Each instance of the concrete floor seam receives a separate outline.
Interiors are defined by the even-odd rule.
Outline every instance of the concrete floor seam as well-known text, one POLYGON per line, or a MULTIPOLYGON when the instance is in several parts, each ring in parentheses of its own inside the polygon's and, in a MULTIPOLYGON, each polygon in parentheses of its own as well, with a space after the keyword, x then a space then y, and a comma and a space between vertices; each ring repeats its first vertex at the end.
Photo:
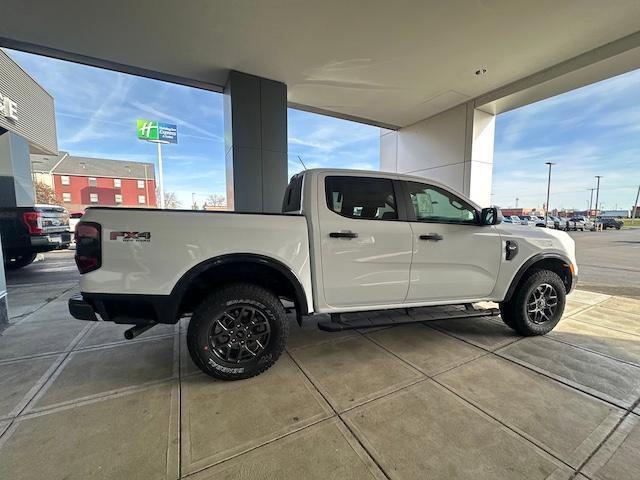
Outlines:
MULTIPOLYGON (((27 411, 30 406, 40 396, 40 392, 47 389, 52 382, 52 378, 56 376, 56 372, 60 371, 64 368, 63 366, 71 353, 61 354, 61 358, 57 359, 55 368, 46 371, 51 375, 41 383, 35 391, 32 398, 25 402, 17 416, 12 419, 8 427, 0 436, 0 449, 2 449, 3 445, 9 440, 17 428, 18 418, 23 412, 27 411)), ((89 325, 82 329, 70 343, 71 349, 86 336, 93 326, 89 325)), ((27 393, 31 394, 33 389, 27 393)))
POLYGON ((44 303, 34 310, 14 318, 15 321, 8 324, 7 327, 17 325, 21 323, 29 317, 33 315, 49 305, 57 300, 68 292, 78 287, 74 285, 63 291, 56 297, 52 297, 51 299, 47 299, 44 303))
POLYGON ((558 376, 558 377, 535 367, 525 362, 504 355, 497 351, 495 352, 489 352, 497 357, 515 364, 521 367, 531 371, 579 392, 623 410, 628 410, 628 408, 622 405, 617 404, 610 399, 604 398, 594 394, 589 391, 583 390, 575 385, 579 385, 585 388, 589 388, 577 383, 574 385, 558 376))
POLYGON ((70 403, 45 410, 31 411, 20 415, 14 418, 18 422, 43 416, 57 413, 79 407, 95 404, 107 400, 116 399, 150 390, 159 385, 168 384, 175 380, 160 382, 152 384, 148 384, 143 387, 130 390, 121 391, 117 393, 112 394, 108 397, 99 396, 101 397, 79 400, 74 403, 70 403))
MULTIPOLYGON (((541 375, 551 380, 566 386, 583 394, 604 402, 629 413, 640 403, 640 399, 633 404, 630 409, 624 407, 596 396, 590 393, 582 390, 573 385, 568 384, 543 372, 535 370, 527 365, 523 365, 498 353, 499 350, 513 344, 514 343, 501 347, 495 351, 487 351, 484 355, 477 357, 439 373, 429 377, 457 396, 497 421, 513 432, 531 443, 536 443, 526 437, 519 432, 513 429, 477 405, 467 400, 443 384, 435 377, 462 366, 475 361, 488 355, 492 355, 496 357, 515 364, 541 375)), ((535 444, 540 448, 572 469, 574 468, 562 459, 548 451, 541 445, 535 444)), ((373 342, 403 362, 402 358, 382 345, 369 338, 373 342)), ((607 439, 618 427, 622 421, 621 419, 606 436, 607 439)), ((600 443, 597 448, 591 452, 589 458, 595 454, 601 445, 600 443)), ((625 413, 622 418, 627 418, 625 413)))
POLYGON ((446 385, 441 382, 436 378, 433 378, 432 380, 460 399, 466 404, 486 415, 525 441, 533 445, 555 459, 575 472, 577 470, 564 460, 537 443, 528 438, 502 421, 490 413, 486 411, 479 406, 468 400, 446 385))
MULTIPOLYGON (((572 318, 572 320, 582 323, 582 324, 593 325, 599 326, 601 328, 605 328, 609 330, 622 333, 626 335, 630 335, 639 337, 640 339, 640 335, 636 333, 622 330, 610 327, 611 326, 603 326, 595 323, 582 320, 578 318, 572 318)), ((615 311, 620 312, 620 309, 615 311)))
MULTIPOLYGON (((343 419, 341 415, 329 401, 329 400, 316 385, 293 356, 289 355, 292 359, 293 362, 302 373, 313 386, 329 406, 333 410, 334 414, 351 434, 360 446, 379 469, 386 478, 390 480, 392 478, 364 444, 358 436, 343 419)), ((363 405, 370 402, 366 402, 361 405, 363 405)), ((370 400, 371 401, 378 400, 376 399, 370 400)), ((427 380, 428 378, 423 379, 427 380)))
MULTIPOLYGON (((456 368, 467 364, 484 357, 493 352, 486 351, 481 355, 462 362, 438 372, 430 375, 419 368, 419 367, 412 365, 402 358, 397 354, 378 342, 374 339, 369 337, 365 334, 361 334, 369 340, 401 361, 405 363, 413 368, 417 370, 428 378, 445 373, 456 368)), ((439 329, 438 332, 443 333, 439 331, 439 329)))
MULTIPOLYGON (((497 346, 493 350, 485 346, 473 343, 466 339, 442 328, 441 327, 429 325, 428 323, 423 323, 423 325, 439 332, 447 335, 455 339, 463 342, 467 344, 486 351, 487 352, 492 353, 496 350, 502 348, 513 345, 514 344, 525 339, 527 337, 518 337, 506 344, 497 346)), ((487 317, 479 317, 482 318, 489 318, 487 317)))
POLYGON ((183 429, 182 412, 183 401, 182 396, 182 381, 183 377, 182 372, 182 352, 181 331, 180 333, 181 324, 179 320, 177 323, 177 346, 178 354, 177 352, 178 374, 178 432, 178 478, 182 478, 182 431, 183 429))
MULTIPOLYGON (((636 363, 626 360, 598 351, 585 347, 585 346, 573 344, 563 340, 555 338, 552 336, 547 336, 544 338, 560 343, 571 346, 578 349, 605 357, 626 364, 636 367, 640 367, 640 363, 636 363)), ((606 327, 600 327, 603 328, 608 328, 606 327)))
POLYGON ((154 386, 173 383, 178 377, 169 377, 165 378, 141 383, 137 385, 118 388, 101 392, 94 394, 40 407, 30 409, 29 411, 16 417, 21 417, 37 413, 49 413, 55 411, 61 411, 65 407, 72 408, 79 404, 95 403, 102 400, 107 400, 120 397, 123 394, 134 394, 154 386))
POLYGON ((603 446, 620 427, 629 415, 632 412, 627 411, 619 420, 616 424, 611 430, 584 461, 576 469, 576 476, 581 472, 588 463, 598 452, 603 446))
POLYGON ((71 342, 69 346, 70 347, 68 352, 63 354, 63 357, 58 366, 51 374, 49 378, 43 383, 41 387, 21 411, 18 416, 22 415, 24 413, 29 413, 30 408, 44 395, 49 388, 62 372, 70 360, 70 356, 73 350, 74 346, 78 344, 83 338, 85 338, 94 327, 94 325, 87 325, 71 342))
POLYGON ((315 426, 339 417, 336 415, 332 415, 328 417, 320 419, 302 427, 280 435, 236 453, 232 454, 228 457, 214 462, 210 464, 196 469, 179 477, 181 479, 190 477, 237 458, 268 445, 315 426))
MULTIPOLYGON (((169 338, 175 335, 175 333, 170 333, 166 334, 161 334, 114 343, 83 347, 79 347, 78 344, 72 349, 67 348, 62 350, 56 351, 17 357, 0 360, 0 366, 12 363, 26 360, 43 358, 53 356, 78 352, 85 352, 112 348, 127 345, 143 343, 161 339, 169 338)), ((90 325, 98 325, 101 323, 93 323, 90 325)))

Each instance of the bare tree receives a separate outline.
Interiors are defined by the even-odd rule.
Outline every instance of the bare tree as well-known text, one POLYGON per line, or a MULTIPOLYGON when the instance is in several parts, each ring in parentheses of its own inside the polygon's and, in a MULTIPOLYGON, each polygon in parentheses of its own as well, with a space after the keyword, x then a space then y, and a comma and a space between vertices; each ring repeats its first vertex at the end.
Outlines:
POLYGON ((182 205, 182 203, 178 200, 176 195, 175 192, 166 192, 164 193, 165 201, 165 208, 168 209, 179 209, 182 205))
POLYGON ((58 204, 60 203, 56 195, 54 190, 48 185, 42 182, 36 182, 34 185, 35 195, 35 199, 36 203, 43 204, 58 204))
POLYGON ((226 198, 224 195, 216 194, 210 194, 206 199, 205 204, 206 202, 206 205, 218 207, 222 206, 226 206, 226 198))

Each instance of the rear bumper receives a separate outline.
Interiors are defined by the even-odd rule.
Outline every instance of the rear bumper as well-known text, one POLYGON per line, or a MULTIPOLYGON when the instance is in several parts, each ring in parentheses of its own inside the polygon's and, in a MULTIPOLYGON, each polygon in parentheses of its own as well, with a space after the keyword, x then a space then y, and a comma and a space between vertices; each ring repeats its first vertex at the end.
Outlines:
POLYGON ((84 292, 73 295, 68 302, 69 313, 76 319, 90 321, 109 321, 120 324, 142 325, 159 323, 172 324, 177 322, 177 306, 170 295, 105 294, 84 292))
POLYGON ((80 320, 93 321, 100 321, 96 314, 92 306, 87 302, 83 298, 81 294, 75 294, 69 299, 68 304, 70 314, 75 318, 80 320))
POLYGON ((34 251, 49 251, 71 243, 71 234, 68 230, 64 232, 59 232, 36 236, 31 236, 30 240, 31 246, 34 251))

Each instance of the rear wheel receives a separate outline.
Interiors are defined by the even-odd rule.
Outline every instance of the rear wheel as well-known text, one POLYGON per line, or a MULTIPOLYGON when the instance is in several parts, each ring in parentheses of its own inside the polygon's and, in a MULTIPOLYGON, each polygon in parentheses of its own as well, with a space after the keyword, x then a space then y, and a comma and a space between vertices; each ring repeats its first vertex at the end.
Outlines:
POLYGON ((264 288, 247 284, 237 284, 222 289, 206 298, 196 309, 190 321, 187 334, 187 342, 190 354, 195 364, 205 373, 213 377, 225 380, 237 380, 252 377, 263 372, 273 365, 284 349, 289 327, 284 307, 277 297, 264 288))
POLYGON ((5 262, 5 267, 10 270, 13 269, 19 269, 31 264, 35 259, 37 257, 37 253, 29 253, 20 255, 8 258, 5 262))
POLYGON ((560 277, 554 272, 547 270, 538 270, 529 275, 519 286, 511 300, 501 303, 500 308, 503 322, 522 335, 529 336, 546 334, 556 326, 562 316, 566 300, 566 289, 560 277))

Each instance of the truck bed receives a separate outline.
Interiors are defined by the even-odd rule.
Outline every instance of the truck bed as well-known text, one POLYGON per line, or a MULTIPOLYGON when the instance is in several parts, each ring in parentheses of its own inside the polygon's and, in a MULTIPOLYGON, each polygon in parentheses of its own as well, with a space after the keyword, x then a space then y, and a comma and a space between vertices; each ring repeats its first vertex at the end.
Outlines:
POLYGON ((231 254, 248 254, 268 256, 282 263, 296 276, 306 292, 308 305, 313 305, 309 256, 309 241, 306 217, 296 214, 269 214, 127 208, 94 207, 88 209, 82 221, 101 224, 102 264, 100 269, 82 275, 80 285, 82 293, 169 295, 174 287, 185 274, 203 262, 231 254))

